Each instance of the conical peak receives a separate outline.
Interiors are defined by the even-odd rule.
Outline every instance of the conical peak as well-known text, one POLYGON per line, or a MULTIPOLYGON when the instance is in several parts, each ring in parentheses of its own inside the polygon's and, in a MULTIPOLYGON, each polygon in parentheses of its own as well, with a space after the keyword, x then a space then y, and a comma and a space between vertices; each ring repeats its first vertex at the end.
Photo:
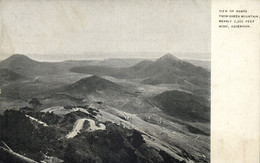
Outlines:
POLYGON ((161 57, 160 59, 167 59, 176 60, 180 60, 178 58, 173 55, 169 53, 167 53, 167 54, 161 57))

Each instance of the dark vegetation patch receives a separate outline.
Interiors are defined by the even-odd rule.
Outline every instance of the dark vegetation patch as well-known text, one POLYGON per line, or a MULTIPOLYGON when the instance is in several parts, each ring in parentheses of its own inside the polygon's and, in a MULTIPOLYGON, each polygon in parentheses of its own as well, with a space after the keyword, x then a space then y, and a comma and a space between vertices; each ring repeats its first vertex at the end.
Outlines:
POLYGON ((110 122, 105 122, 106 130, 99 130, 92 132, 83 132, 71 139, 64 138, 65 135, 64 130, 68 124, 73 124, 79 117, 88 116, 77 112, 67 114, 63 118, 52 113, 30 112, 26 112, 32 116, 48 123, 48 127, 35 123, 27 117, 25 116, 25 112, 10 110, 6 110, 3 116, 0 116, 0 140, 6 143, 14 151, 20 154, 37 161, 43 160, 45 155, 58 157, 66 162, 80 163, 87 162, 123 162, 127 163, 138 162, 164 162, 171 159, 170 155, 163 154, 153 148, 147 146, 140 132, 136 130, 127 129, 110 122))
POLYGON ((160 94, 153 98, 153 100, 158 107, 160 108, 166 113, 174 117, 184 119, 188 121, 195 122, 209 122, 210 118, 210 104, 208 100, 200 96, 199 96, 189 93, 181 91, 173 90, 175 91, 167 91, 160 94))

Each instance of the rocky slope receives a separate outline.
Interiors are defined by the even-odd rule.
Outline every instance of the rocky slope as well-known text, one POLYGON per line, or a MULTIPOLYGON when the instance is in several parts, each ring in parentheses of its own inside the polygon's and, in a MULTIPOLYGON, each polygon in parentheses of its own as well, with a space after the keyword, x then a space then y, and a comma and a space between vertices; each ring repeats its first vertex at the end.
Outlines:
MULTIPOLYGON (((71 108, 65 108, 72 111, 62 115, 58 115, 50 111, 46 112, 38 112, 30 111, 29 108, 18 111, 6 110, 3 116, 0 116, 0 130, 1 128, 0 140, 9 145, 13 151, 26 157, 34 160, 38 162, 43 161, 50 157, 60 161, 77 163, 78 162, 148 162, 163 162, 172 161, 177 163, 180 162, 185 162, 185 159, 181 160, 180 157, 176 158, 164 151, 149 146, 145 141, 140 132, 134 129, 128 129, 110 122, 105 122, 106 130, 98 130, 90 132, 87 128, 89 128, 89 123, 84 123, 83 128, 79 134, 72 138, 66 138, 66 136, 73 127, 73 125, 78 119, 83 118, 92 119, 97 124, 101 123, 95 117, 100 114, 98 110, 86 106, 84 112, 78 110, 76 111, 71 108), (48 125, 41 125, 43 124, 38 122, 44 122, 48 125), (34 117, 34 119, 28 117, 34 117)), ((7 158, 0 157, 0 160, 7 159, 7 158)), ((15 159, 11 155, 9 159, 15 159)))

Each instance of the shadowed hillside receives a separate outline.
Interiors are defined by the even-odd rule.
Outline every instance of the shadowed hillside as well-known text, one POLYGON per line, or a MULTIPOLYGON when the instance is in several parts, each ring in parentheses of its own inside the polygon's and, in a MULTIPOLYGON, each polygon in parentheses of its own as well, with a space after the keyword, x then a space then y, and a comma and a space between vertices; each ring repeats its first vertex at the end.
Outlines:
POLYGON ((154 99, 154 103, 161 109, 166 113, 172 116, 190 121, 201 122, 209 122, 210 118, 210 102, 202 97, 188 93, 180 91, 166 91, 161 94, 157 95, 154 99))
POLYGON ((102 78, 95 75, 93 75, 93 76, 85 78, 82 79, 74 83, 67 85, 63 86, 56 90, 53 91, 58 92, 62 92, 73 95, 76 97, 84 97, 90 95, 106 96, 108 97, 121 94, 132 94, 125 87, 121 86, 110 81, 102 78))
POLYGON ((143 69, 152 63, 153 61, 148 60, 144 60, 131 67, 133 69, 136 71, 139 71, 143 69))
MULTIPOLYGON (((170 54, 166 54, 166 55, 160 58, 143 69, 137 73, 138 78, 139 77, 146 78, 143 83, 150 84, 162 84, 181 83, 185 81, 183 80, 187 80, 191 82, 191 78, 209 78, 210 74, 208 71, 200 67, 195 66, 187 62, 181 60, 174 56, 170 54)), ((196 83, 192 83, 196 85, 198 84, 196 83)))
POLYGON ((39 75, 56 74, 61 73, 65 71, 65 67, 64 69, 65 64, 61 63, 49 62, 40 62, 33 60, 28 57, 24 55, 19 54, 15 54, 4 60, 0 62, 0 68, 6 68, 11 70, 19 74, 26 76, 35 76, 39 75))
POLYGON ((120 86, 114 83, 107 80, 94 75, 93 76, 85 78, 82 79, 68 86, 67 86, 65 90, 71 92, 87 92, 89 93, 97 91, 110 90, 118 91, 122 88, 120 86))
POLYGON ((143 79, 143 84, 149 84, 153 85, 162 84, 173 84, 186 85, 186 84, 197 87, 201 87, 208 90, 210 81, 209 82, 210 72, 203 68, 179 59, 171 54, 167 54, 155 61, 144 60, 131 67, 125 68, 121 68, 97 66, 89 66, 75 67, 70 70, 73 72, 86 74, 99 75, 105 75, 112 76, 118 78, 129 78, 136 79, 134 78, 143 79))
MULTIPOLYGON (((110 122, 105 122, 106 128, 105 130, 98 130, 91 132, 86 129, 90 126, 87 122, 84 124, 82 132, 72 138, 66 138, 65 136, 72 128, 77 119, 83 118, 98 122, 100 122, 95 118, 96 114, 90 109, 84 109, 86 113, 76 112, 68 113, 62 116, 59 116, 52 113, 15 111, 11 110, 6 111, 2 117, 0 114, 0 130, 4 132, 0 132, 0 140, 11 146, 12 150, 26 157, 40 162, 44 160, 44 162, 54 162, 48 159, 56 160, 60 162, 70 163, 95 162, 124 162, 128 163, 137 162, 158 162, 162 163, 171 160, 171 162, 184 163, 185 161, 175 158, 164 151, 156 149, 147 145, 142 136, 142 133, 133 129, 128 129, 110 122), (49 124, 43 125, 38 122, 46 121, 49 124)), ((17 158, 11 155, 5 156, 0 153, 0 161, 13 160, 15 162, 19 161, 17 158)), ((6 149, 7 152, 10 149, 6 149)))
POLYGON ((0 85, 3 84, 19 80, 20 79, 24 79, 25 77, 17 73, 16 73, 9 69, 3 68, 4 69, 0 69, 0 85))

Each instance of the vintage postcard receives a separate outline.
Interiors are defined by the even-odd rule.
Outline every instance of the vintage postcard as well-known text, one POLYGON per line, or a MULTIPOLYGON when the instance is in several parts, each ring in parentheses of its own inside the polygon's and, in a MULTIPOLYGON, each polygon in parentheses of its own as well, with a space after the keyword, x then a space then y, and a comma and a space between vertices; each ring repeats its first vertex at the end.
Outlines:
POLYGON ((259 162, 259 92, 259 57, 259 13, 259 2, 245 3, 236 3, 206 0, 99 0, 95 1, 91 0, 16 0, 8 1, 2 0, 0 4, 0 144, 0 162, 86 163, 90 162, 107 163, 135 163, 139 162, 164 163, 255 162, 259 162), (243 88, 242 84, 252 84, 243 88), (248 57, 243 56, 246 52, 248 57))

